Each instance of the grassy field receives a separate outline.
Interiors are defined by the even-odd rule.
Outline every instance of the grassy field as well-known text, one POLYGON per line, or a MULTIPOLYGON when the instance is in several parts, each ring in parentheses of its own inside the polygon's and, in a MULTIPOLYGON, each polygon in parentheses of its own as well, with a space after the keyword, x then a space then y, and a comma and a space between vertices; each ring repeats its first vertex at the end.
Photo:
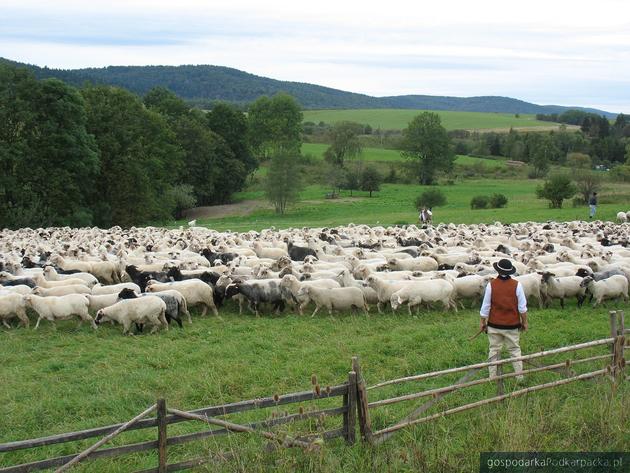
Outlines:
MULTIPOLYGON (((350 109, 346 110, 307 110, 303 111, 305 121, 317 123, 322 122, 330 124, 341 121, 352 121, 364 124, 369 124, 373 129, 392 130, 401 130, 407 127, 408 123, 423 110, 396 109, 350 109)), ((536 120, 534 115, 521 114, 517 119, 514 114, 498 113, 431 111, 440 115, 443 125, 447 130, 462 129, 498 129, 526 127, 548 127, 556 125, 549 122, 536 120)))
MULTIPOLYGON (((413 205, 415 198, 430 187, 415 185, 385 184, 370 199, 367 192, 354 191, 352 198, 345 190, 340 199, 325 199, 325 194, 332 190, 321 185, 310 185, 301 193, 301 200, 284 215, 278 215, 269 209, 258 210, 249 215, 229 217, 219 219, 198 219, 198 223, 219 230, 247 231, 251 229, 300 227, 332 226, 345 224, 349 222, 376 225, 387 225, 399 223, 417 223, 418 215, 413 205)), ((499 221, 507 223, 527 221, 566 220, 585 220, 588 216, 588 210, 585 206, 573 208, 570 201, 565 201, 563 209, 549 209, 546 201, 535 198, 535 188, 542 181, 503 179, 465 180, 450 186, 439 186, 448 199, 446 206, 434 208, 434 223, 478 223, 499 221), (470 199, 476 195, 489 195, 502 192, 509 200, 506 208, 477 210, 470 210, 470 199)), ((599 193, 603 203, 598 206, 597 217, 604 220, 614 220, 620 207, 626 208, 624 203, 604 203, 609 199, 619 202, 627 201, 630 194, 630 185, 615 184, 599 193)), ((238 192, 237 198, 241 200, 264 200, 263 191, 238 192)), ((179 224, 186 224, 183 219, 179 224)))
MULTIPOLYGON (((0 402, 3 407, 0 443, 126 421, 162 396, 173 408, 192 409, 221 403, 310 389, 311 374, 316 374, 322 386, 345 382, 352 355, 360 355, 368 385, 395 377, 478 362, 486 358, 487 342, 482 336, 468 343, 478 324, 475 309, 446 314, 437 310, 410 317, 404 313, 353 317, 346 315, 312 318, 288 314, 255 318, 249 315, 238 316, 233 307, 221 310, 223 320, 196 317, 193 324, 154 335, 123 337, 119 326, 102 326, 96 332, 73 321, 60 322, 56 331, 44 322, 38 331, 19 329, 0 332, 3 362, 0 368, 0 402)), ((379 448, 346 447, 341 440, 326 444, 321 454, 305 454, 297 451, 261 453, 259 440, 246 436, 217 439, 169 448, 170 461, 196 457, 205 451, 237 453, 237 460, 215 463, 206 471, 353 472, 407 471, 448 472, 477 471, 480 451, 627 451, 630 447, 630 398, 626 383, 611 399, 610 382, 603 380, 566 386, 461 414, 403 431, 379 448)), ((566 309, 530 310, 530 331, 522 336, 523 353, 609 336, 607 310, 577 309, 573 303, 566 309)), ((134 454, 119 460, 101 460, 80 466, 75 471, 124 472, 155 466, 155 454, 134 454)), ((38 451, 0 454, 0 466, 75 452, 91 443, 87 441, 63 446, 49 446, 38 451)), ((373 411, 373 425, 376 430, 392 423, 421 402, 409 402, 373 411)), ((440 402, 439 407, 454 406, 493 395, 494 386, 483 385, 453 394, 440 402)), ((371 400, 447 384, 458 378, 452 378, 370 392, 371 400)), ((153 430, 128 432, 121 437, 128 443, 156 438, 153 430)), ((198 423, 169 426, 169 436, 203 429, 198 423)), ((557 379, 557 375, 546 373, 529 376, 526 386, 557 379)), ((251 413, 229 418, 238 422, 261 419, 262 413, 251 413)), ((576 367, 577 373, 599 368, 600 364, 576 367)), ((314 423, 293 428, 318 431, 314 423)), ((590 349, 589 354, 605 353, 606 348, 590 349)), ((320 407, 331 407, 331 401, 321 401, 320 407)), ((291 413, 299 408, 294 405, 287 410, 291 413)), ((291 426, 280 430, 291 433, 291 426)))
MULTIPOLYGON (((378 148, 364 148, 360 158, 367 162, 399 162, 405 160, 401 156, 401 152, 397 150, 378 148)), ((505 159, 498 159, 496 160, 472 157, 464 155, 457 155, 455 163, 469 165, 481 163, 490 168, 496 168, 505 167, 505 159)), ((324 153, 330 145, 319 143, 304 143, 302 146, 302 153, 305 155, 311 155, 318 159, 323 159, 324 153)))

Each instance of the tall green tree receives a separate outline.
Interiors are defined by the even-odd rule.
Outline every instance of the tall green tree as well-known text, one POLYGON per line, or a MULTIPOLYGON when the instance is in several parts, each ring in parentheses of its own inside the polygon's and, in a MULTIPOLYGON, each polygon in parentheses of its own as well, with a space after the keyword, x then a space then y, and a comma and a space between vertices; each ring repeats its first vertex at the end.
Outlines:
POLYGON ((270 98, 266 96, 261 97, 252 104, 248 112, 249 134, 249 140, 255 155, 261 159, 266 159, 277 153, 287 154, 295 156, 299 155, 301 146, 301 125, 303 117, 299 104, 294 98, 287 94, 279 93, 270 98))
POLYGON ((267 198, 274 206, 276 213, 283 214, 286 212, 288 206, 298 200, 300 190, 304 187, 301 176, 301 166, 297 158, 287 152, 278 151, 271 159, 265 183, 265 194, 267 198))
POLYGON ((218 103, 213 108, 206 116, 207 122, 211 130, 223 138, 233 154, 235 160, 239 162, 244 170, 244 172, 230 184, 234 192, 241 190, 246 182, 246 178, 254 171, 258 168, 258 162, 253 155, 248 140, 248 124, 246 115, 233 105, 225 103, 218 103))
POLYGON ((123 89, 106 86, 93 86, 83 90, 88 116, 88 129, 96 138, 101 154, 100 172, 94 188, 93 203, 96 223, 101 226, 119 225, 128 226, 150 221, 170 218, 173 210, 159 198, 176 183, 183 165, 183 153, 173 132, 162 115, 155 111, 146 109, 139 97, 123 89))
POLYGON ((412 170, 421 185, 425 185, 433 183, 437 171, 446 171, 452 168, 455 157, 450 150, 450 140, 445 128, 441 124, 440 115, 430 112, 423 112, 412 120, 403 132, 402 156, 407 158, 412 170))
POLYGON ((89 225, 92 221, 86 196, 94 180, 98 164, 98 155, 94 140, 87 132, 84 102, 77 90, 56 79, 37 81, 27 72, 9 67, 0 66, 0 168, 3 172, 0 178, 0 223, 8 226, 89 225))
POLYGON ((324 157, 327 161, 340 167, 344 166, 346 160, 356 158, 362 151, 362 146, 359 137, 363 130, 363 126, 358 123, 347 121, 341 121, 333 125, 328 132, 328 137, 330 141, 330 145, 324 153, 324 157))

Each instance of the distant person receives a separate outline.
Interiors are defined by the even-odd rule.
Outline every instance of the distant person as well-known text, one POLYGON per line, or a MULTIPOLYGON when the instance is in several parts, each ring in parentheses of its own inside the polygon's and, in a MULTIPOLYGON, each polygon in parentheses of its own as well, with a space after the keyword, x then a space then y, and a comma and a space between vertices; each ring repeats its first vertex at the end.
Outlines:
MULTIPOLYGON (((489 358, 500 357, 501 350, 505 346, 511 357, 521 357, 520 340, 519 330, 525 331, 528 329, 527 314, 527 303, 523 288, 520 282, 510 277, 517 270, 508 259, 502 259, 492 264, 498 274, 497 278, 493 279, 487 284, 480 312, 480 330, 488 333, 489 347, 489 358)), ((514 371, 518 373, 522 372, 522 361, 513 362, 514 371)), ((496 376, 497 370, 496 365, 488 367, 490 377, 496 376)), ((522 381, 523 375, 516 376, 517 381, 522 381)))
POLYGON ((588 201, 590 211, 589 215, 589 219, 592 219, 595 215, 597 207, 597 192, 593 192, 592 196, 589 200, 589 203, 588 201))
POLYGON ((423 207, 420 212, 419 215, 419 220, 422 225, 426 224, 427 218, 426 208, 424 207, 423 207))
POLYGON ((426 211, 426 222, 429 224, 433 223, 432 222, 432 216, 433 216, 432 212, 432 208, 430 206, 426 211))

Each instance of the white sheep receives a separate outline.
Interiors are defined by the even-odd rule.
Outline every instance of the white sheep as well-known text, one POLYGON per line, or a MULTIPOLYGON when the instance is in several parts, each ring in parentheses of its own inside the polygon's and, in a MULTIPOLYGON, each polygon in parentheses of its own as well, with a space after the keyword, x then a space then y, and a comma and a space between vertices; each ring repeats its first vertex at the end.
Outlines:
POLYGON ((288 274, 281 279, 280 285, 283 298, 289 303, 297 305, 300 316, 303 315, 303 308, 307 306, 310 301, 309 297, 305 295, 302 296, 298 295, 300 289, 305 286, 317 287, 319 288, 328 289, 338 288, 342 286, 336 280, 328 279, 319 279, 311 281, 299 281, 295 276, 288 274))
POLYGON ((142 292, 140 288, 137 284, 128 282, 129 283, 122 283, 110 285, 106 285, 96 284, 92 289, 91 294, 94 295, 117 294, 124 289, 130 289, 138 293, 142 292))
POLYGON ((91 290, 86 286, 81 284, 82 285, 70 285, 55 287, 48 288, 38 287, 33 288, 32 292, 33 294, 45 297, 56 296, 62 296, 70 294, 90 294, 91 290))
POLYGON ((422 256, 421 257, 405 259, 391 258, 387 258, 387 264, 390 269, 396 271, 404 270, 413 271, 432 271, 438 269, 438 263, 434 258, 422 256))
POLYGON ((621 211, 617 213, 616 217, 618 222, 621 223, 625 223, 628 221, 628 217, 626 213, 621 211))
POLYGON ((587 276, 581 281, 581 286, 587 289, 593 296, 595 300, 592 307, 595 307, 600 304, 603 300, 622 297, 626 303, 629 299, 628 292, 628 281, 626 277, 621 275, 614 275, 606 279, 598 281, 595 281, 591 276, 587 276))
POLYGON ((149 281, 147 287, 147 292, 159 292, 169 290, 177 290, 186 300, 187 306, 191 307, 195 305, 203 305, 202 316, 207 314, 208 309, 212 310, 215 316, 219 315, 213 299, 213 288, 204 282, 198 279, 188 279, 190 280, 177 281, 169 283, 160 283, 153 280, 149 281))
POLYGON ((91 274, 86 272, 82 272, 69 274, 59 274, 54 267, 50 266, 46 266, 43 271, 44 274, 47 280, 52 281, 61 281, 69 279, 80 279, 89 287, 93 287, 98 281, 96 277, 91 274))
POLYGON ((542 275, 540 293, 544 300, 546 306, 548 306, 553 298, 560 299, 561 308, 564 308, 564 299, 570 297, 576 297, 578 302, 578 306, 582 305, 585 295, 586 288, 581 285, 583 279, 578 276, 572 276, 556 277, 555 273, 545 272, 542 275))
POLYGON ((15 286, 2 286, 1 289, 4 292, 8 292, 17 293, 22 295, 31 294, 32 292, 32 288, 26 285, 17 285, 15 286))
POLYGON ((461 277, 448 279, 454 287, 454 291, 453 298, 460 301, 461 308, 465 308, 461 299, 472 298, 472 306, 479 303, 479 300, 483 297, 488 280, 488 277, 484 277, 479 275, 469 275, 461 277))
POLYGON ((39 287, 48 288, 58 287, 72 285, 82 285, 88 287, 84 280, 77 278, 69 278, 64 280, 54 281, 50 281, 46 279, 43 275, 40 274, 32 276, 34 281, 39 287))
POLYGON ((537 273, 531 273, 523 275, 514 277, 515 280, 521 283, 525 296, 528 302, 531 297, 535 297, 539 303, 539 308, 543 309, 543 298, 540 291, 541 283, 541 275, 537 273))
POLYGON ((395 310, 404 303, 408 303, 408 311, 411 316, 411 309, 414 305, 419 311, 419 305, 423 302, 427 303, 436 302, 441 302, 446 310, 452 307, 457 313, 457 306, 453 300, 454 287, 450 282, 445 279, 430 280, 414 282, 393 293, 390 297, 390 302, 393 310, 395 310))
POLYGON ((157 297, 148 296, 135 299, 124 299, 111 306, 101 309, 97 312, 95 320, 96 324, 110 320, 120 323, 123 327, 123 335, 129 333, 132 324, 135 323, 149 324, 153 326, 151 333, 153 333, 162 326, 168 331, 168 324, 165 317, 166 305, 164 301, 157 297))
POLYGON ((89 321, 94 329, 98 328, 88 313, 89 302, 86 296, 81 294, 70 294, 62 296, 54 296, 42 297, 32 294, 23 296, 27 307, 32 308, 38 315, 38 319, 34 328, 37 329, 42 319, 49 320, 55 328, 55 321, 68 319, 75 315, 79 316, 80 322, 85 321, 89 321))
POLYGON ((269 258, 275 260, 288 256, 288 252, 286 250, 279 248, 273 248, 263 247, 260 242, 256 242, 253 244, 253 248, 256 254, 259 258, 269 258))
POLYGON ((116 292, 106 294, 101 294, 97 295, 91 294, 85 295, 88 299, 89 303, 89 310, 94 313, 103 308, 108 307, 115 304, 118 300, 118 293, 116 292))
POLYGON ((0 296, 0 318, 4 326, 11 328, 7 321, 15 317, 19 319, 25 327, 29 327, 29 320, 26 313, 26 303, 22 295, 15 293, 2 293, 0 296))
POLYGON ((298 292, 298 296, 307 296, 315 303, 316 307, 311 316, 313 318, 321 307, 326 307, 331 317, 333 309, 340 310, 356 310, 361 308, 367 316, 369 309, 365 301, 363 293, 360 289, 352 287, 342 287, 330 289, 325 289, 312 286, 303 286, 298 292))

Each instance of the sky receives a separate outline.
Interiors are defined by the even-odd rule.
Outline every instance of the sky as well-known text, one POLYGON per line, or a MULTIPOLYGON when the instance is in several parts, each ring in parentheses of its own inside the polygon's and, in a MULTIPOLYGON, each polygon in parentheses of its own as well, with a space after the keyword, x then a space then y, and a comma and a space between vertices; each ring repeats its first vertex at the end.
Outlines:
POLYGON ((461 96, 497 95, 513 97, 535 103, 595 107, 609 111, 630 113, 630 0, 529 0, 525 3, 508 0, 379 0, 290 0, 177 0, 75 1, 0 0, 0 57, 43 66, 68 69, 114 65, 154 65, 209 64, 231 67, 275 79, 310 83, 376 96, 415 94, 461 96))

